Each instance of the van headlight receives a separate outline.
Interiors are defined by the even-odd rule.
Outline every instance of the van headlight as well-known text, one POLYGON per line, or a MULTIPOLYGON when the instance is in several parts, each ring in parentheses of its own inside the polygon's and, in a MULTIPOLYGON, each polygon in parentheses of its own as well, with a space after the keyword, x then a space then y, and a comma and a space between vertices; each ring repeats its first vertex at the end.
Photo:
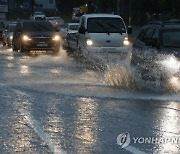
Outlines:
POLYGON ((60 41, 60 36, 59 35, 55 35, 52 39, 54 41, 60 41))
POLYGON ((123 42, 124 46, 129 46, 130 43, 129 42, 128 37, 125 37, 123 42))
POLYGON ((31 39, 29 36, 25 35, 23 35, 22 39, 23 37, 23 41, 30 41, 31 39))
POLYGON ((91 39, 87 39, 86 42, 86 43, 88 46, 92 46, 93 45, 93 41, 91 39))

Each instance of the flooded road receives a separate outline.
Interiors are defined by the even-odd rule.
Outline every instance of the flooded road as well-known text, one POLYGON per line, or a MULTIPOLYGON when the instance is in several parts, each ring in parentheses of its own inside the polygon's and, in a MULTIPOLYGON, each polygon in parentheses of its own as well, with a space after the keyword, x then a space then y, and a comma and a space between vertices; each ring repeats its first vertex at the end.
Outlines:
POLYGON ((11 49, 0 46, 0 112, 0 153, 26 153, 39 154, 43 153, 68 154, 80 153, 87 154, 107 154, 111 153, 116 154, 127 154, 131 153, 136 154, 160 154, 164 153, 175 154, 180 154, 180 97, 179 92, 175 92, 163 91, 143 85, 136 75, 131 67, 127 65, 107 65, 107 69, 102 69, 95 66, 91 63, 80 61, 72 56, 67 55, 66 51, 62 51, 56 56, 39 54, 41 55, 33 54, 29 55, 20 53, 13 53, 11 49))

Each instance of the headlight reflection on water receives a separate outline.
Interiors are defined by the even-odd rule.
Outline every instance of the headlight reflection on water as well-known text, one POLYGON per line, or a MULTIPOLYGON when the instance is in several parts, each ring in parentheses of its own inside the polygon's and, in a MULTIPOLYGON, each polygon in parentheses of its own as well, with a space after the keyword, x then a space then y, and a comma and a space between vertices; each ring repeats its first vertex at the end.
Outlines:
POLYGON ((21 65, 20 69, 20 73, 24 75, 26 75, 30 73, 30 69, 29 66, 25 65, 21 65))
POLYGON ((179 139, 177 126, 178 126, 180 121, 179 118, 179 114, 178 110, 179 106, 177 102, 167 102, 163 105, 167 104, 166 107, 161 108, 161 113, 157 119, 156 124, 159 131, 157 131, 157 135, 159 138, 170 139, 169 141, 156 144, 157 147, 153 150, 153 153, 179 153, 179 145, 178 141, 179 139), (172 141, 174 138, 174 142, 172 141))

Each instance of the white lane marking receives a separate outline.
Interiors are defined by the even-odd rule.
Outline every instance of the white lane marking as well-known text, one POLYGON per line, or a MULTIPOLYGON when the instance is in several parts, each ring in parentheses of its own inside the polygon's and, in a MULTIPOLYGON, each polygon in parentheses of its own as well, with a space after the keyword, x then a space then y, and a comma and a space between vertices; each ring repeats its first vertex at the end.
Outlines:
POLYGON ((136 148, 132 146, 129 146, 125 148, 124 149, 134 154, 148 154, 144 152, 139 150, 139 149, 136 148))
POLYGON ((60 149, 56 144, 51 141, 51 139, 47 133, 43 132, 40 126, 37 121, 32 118, 28 112, 24 109, 19 109, 20 112, 23 116, 24 114, 24 116, 28 122, 28 123, 34 130, 39 136, 48 146, 51 151, 55 154, 67 154, 64 150, 60 149))

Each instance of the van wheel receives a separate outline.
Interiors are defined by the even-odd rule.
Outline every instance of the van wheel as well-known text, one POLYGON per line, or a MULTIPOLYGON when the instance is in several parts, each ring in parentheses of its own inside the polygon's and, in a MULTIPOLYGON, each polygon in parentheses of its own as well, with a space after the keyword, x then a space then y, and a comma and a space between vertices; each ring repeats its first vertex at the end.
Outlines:
POLYGON ((20 52, 23 52, 21 53, 25 52, 25 49, 24 49, 22 44, 20 42, 20 52))
POLYGON ((12 48, 14 52, 17 52, 18 50, 16 46, 15 46, 13 42, 12 48))

